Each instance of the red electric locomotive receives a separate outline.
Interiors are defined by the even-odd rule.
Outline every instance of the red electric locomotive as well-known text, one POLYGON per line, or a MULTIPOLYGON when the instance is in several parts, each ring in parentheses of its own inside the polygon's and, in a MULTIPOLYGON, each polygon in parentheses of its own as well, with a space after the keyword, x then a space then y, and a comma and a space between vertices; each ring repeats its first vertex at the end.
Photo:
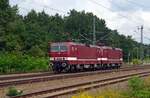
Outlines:
POLYGON ((49 54, 50 60, 50 66, 52 66, 53 71, 56 72, 64 72, 73 71, 82 70, 93 69, 91 70, 100 69, 115 68, 119 68, 121 65, 123 61, 122 56, 122 50, 118 48, 114 48, 105 46, 100 46, 90 45, 82 44, 71 42, 59 42, 55 43, 51 43, 50 46, 49 54))

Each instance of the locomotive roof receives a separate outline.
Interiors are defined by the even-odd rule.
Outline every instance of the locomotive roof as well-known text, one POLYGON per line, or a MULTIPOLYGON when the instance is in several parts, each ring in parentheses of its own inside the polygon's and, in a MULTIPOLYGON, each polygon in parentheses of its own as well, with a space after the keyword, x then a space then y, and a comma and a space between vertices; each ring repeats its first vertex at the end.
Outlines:
MULTIPOLYGON (((52 44, 61 44, 72 45, 76 45, 87 46, 85 44, 73 42, 55 42, 52 44)), ((109 46, 102 46, 92 45, 88 45, 91 47, 101 48, 106 49, 113 49, 122 51, 122 49, 118 48, 113 48, 109 46)))

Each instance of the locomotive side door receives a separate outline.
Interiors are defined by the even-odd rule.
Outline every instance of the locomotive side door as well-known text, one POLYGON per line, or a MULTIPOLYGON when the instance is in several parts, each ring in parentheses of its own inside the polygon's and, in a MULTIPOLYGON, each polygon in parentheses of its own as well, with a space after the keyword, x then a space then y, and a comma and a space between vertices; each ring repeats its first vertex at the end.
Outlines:
POLYGON ((96 48, 96 56, 98 64, 100 64, 100 49, 98 48, 96 48))
MULTIPOLYGON (((70 53, 71 57, 78 59, 77 58, 77 46, 75 45, 71 45, 70 50, 71 50, 70 53)), ((77 60, 72 62, 75 64, 77 64, 77 60)))

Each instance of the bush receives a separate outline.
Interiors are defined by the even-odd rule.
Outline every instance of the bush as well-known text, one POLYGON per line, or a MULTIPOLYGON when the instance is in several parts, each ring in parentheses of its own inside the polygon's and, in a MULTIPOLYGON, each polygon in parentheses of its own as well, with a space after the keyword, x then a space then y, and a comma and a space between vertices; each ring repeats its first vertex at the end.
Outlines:
POLYGON ((134 64, 141 64, 142 63, 141 60, 137 59, 133 59, 132 62, 134 64))
POLYGON ((12 97, 13 96, 17 96, 22 94, 24 92, 19 90, 18 90, 14 87, 9 87, 8 92, 6 95, 12 97))
POLYGON ((133 91, 137 91, 142 89, 144 86, 144 81, 138 77, 132 77, 134 78, 130 79, 128 84, 130 89, 133 91))
POLYGON ((129 84, 130 92, 128 92, 131 98, 150 98, 150 92, 147 88, 143 80, 137 77, 135 77, 129 80, 129 84))
POLYGON ((150 58, 148 57, 144 59, 144 63, 150 63, 150 58))
POLYGON ((40 49, 37 45, 35 46, 34 46, 29 50, 29 54, 35 57, 40 57, 45 56, 45 52, 43 52, 41 48, 40 49))
POLYGON ((48 70, 48 59, 43 57, 34 57, 27 55, 17 54, 13 53, 9 54, 11 53, 3 53, 5 54, 1 54, 0 57, 0 73, 7 73, 20 72, 24 72, 39 71, 43 71, 48 70))

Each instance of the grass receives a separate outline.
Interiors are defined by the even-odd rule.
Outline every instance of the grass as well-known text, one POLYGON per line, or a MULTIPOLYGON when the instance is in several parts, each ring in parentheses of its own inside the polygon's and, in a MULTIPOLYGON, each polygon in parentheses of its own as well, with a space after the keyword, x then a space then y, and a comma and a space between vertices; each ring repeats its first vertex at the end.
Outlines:
POLYGON ((85 91, 79 93, 78 95, 70 97, 73 98, 150 98, 150 77, 143 79, 142 79, 138 77, 134 77, 128 81, 128 86, 127 90, 121 90, 109 88, 99 91, 94 95, 91 94, 87 92, 83 92, 85 91))
POLYGON ((96 93, 98 94, 92 95, 94 94, 90 94, 87 92, 82 92, 81 94, 81 92, 77 95, 76 96, 72 96, 72 98, 125 98, 125 96, 123 96, 122 92, 119 91, 114 89, 104 89, 106 90, 101 90, 103 91, 96 93))

